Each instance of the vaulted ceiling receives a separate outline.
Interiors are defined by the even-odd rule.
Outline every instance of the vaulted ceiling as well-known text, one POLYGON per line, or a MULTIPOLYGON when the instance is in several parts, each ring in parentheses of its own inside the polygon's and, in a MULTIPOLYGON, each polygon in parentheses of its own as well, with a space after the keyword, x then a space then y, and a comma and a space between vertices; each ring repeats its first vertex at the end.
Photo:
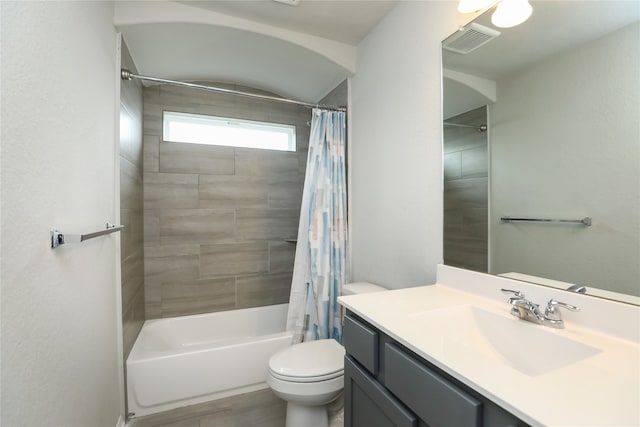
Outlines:
POLYGON ((194 81, 209 81, 242 84, 308 102, 316 102, 356 70, 356 46, 395 5, 396 1, 303 1, 296 7, 272 1, 173 1, 116 2, 115 24, 122 33, 140 74, 175 80, 194 81))

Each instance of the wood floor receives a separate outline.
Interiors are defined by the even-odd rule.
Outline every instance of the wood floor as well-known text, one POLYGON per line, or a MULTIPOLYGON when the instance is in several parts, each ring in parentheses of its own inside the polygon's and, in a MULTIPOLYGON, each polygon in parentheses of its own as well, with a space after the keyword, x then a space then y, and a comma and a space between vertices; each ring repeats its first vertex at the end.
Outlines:
MULTIPOLYGON (((258 391, 200 404, 142 417, 131 419, 125 427, 285 427, 286 403, 274 395, 270 389, 258 391)), ((341 397, 329 406, 330 427, 343 427, 343 401, 341 397)))

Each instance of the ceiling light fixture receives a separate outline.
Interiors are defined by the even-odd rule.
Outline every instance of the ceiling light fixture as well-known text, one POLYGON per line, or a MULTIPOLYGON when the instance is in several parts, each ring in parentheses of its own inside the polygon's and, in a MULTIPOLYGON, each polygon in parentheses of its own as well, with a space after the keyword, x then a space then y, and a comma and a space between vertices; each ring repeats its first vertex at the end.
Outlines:
POLYGON ((526 21, 532 15, 532 7, 527 0, 460 0, 458 6, 459 13, 472 13, 492 7, 497 3, 496 9, 492 16, 491 22, 497 27, 506 28, 518 25, 526 21))
POLYGON ((494 25, 501 28, 508 28, 516 26, 526 21, 532 15, 532 7, 527 0, 501 0, 492 16, 491 20, 494 25))

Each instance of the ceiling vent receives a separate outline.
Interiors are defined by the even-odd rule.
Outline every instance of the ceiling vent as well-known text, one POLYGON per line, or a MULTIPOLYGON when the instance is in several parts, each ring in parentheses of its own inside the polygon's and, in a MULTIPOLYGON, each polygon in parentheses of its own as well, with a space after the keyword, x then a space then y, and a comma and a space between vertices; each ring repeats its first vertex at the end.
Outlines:
POLYGON ((458 32, 447 38, 443 43, 443 48, 450 51, 461 54, 467 54, 487 43, 501 34, 499 31, 486 27, 476 23, 472 23, 471 25, 463 28, 458 32))

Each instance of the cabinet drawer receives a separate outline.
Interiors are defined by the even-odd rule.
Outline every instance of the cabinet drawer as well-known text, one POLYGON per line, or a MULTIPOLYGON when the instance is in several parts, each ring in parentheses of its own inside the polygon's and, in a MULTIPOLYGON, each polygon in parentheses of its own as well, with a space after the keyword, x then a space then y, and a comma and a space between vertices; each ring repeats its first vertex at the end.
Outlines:
POLYGON ((357 320, 349 315, 345 315, 344 320, 343 333, 343 337, 346 353, 351 355, 373 375, 377 374, 379 365, 378 358, 378 347, 379 339, 378 332, 374 329, 357 320))
POLYGON ((345 357, 345 427, 417 427, 418 421, 416 416, 390 394, 387 390, 374 380, 356 363, 349 357, 345 357))
POLYGON ((408 408, 431 427, 480 427, 482 420, 482 402, 455 385, 436 372, 406 353, 395 345, 387 343, 385 347, 385 385, 397 398, 406 404, 408 408))

